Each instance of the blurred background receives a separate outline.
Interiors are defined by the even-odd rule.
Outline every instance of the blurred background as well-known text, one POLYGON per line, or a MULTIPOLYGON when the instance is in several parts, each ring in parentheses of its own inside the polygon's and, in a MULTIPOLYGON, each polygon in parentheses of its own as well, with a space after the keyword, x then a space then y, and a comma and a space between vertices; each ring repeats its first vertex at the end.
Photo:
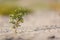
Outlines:
MULTIPOLYGON (((56 30, 54 30, 52 28, 51 33, 49 31, 45 31, 43 32, 42 30, 40 35, 40 32, 36 32, 34 31, 38 27, 38 28, 43 28, 43 26, 46 26, 46 25, 49 26, 52 25, 55 26, 55 25, 60 26, 60 0, 0 0, 0 35, 4 34, 5 35, 5 34, 10 34, 10 33, 13 33, 13 31, 12 31, 13 29, 11 29, 12 24, 9 23, 9 15, 10 13, 9 13, 9 10, 14 9, 15 7, 23 7, 24 8, 24 7, 29 9, 30 8, 31 10, 33 10, 33 13, 26 16, 24 16, 24 23, 21 24, 22 27, 18 28, 18 30, 20 32, 22 31, 22 33, 20 33, 20 36, 25 39, 30 39, 30 40, 40 40, 40 38, 41 38, 41 40, 45 40, 46 37, 51 35, 59 35, 58 37, 60 37, 60 34, 59 34, 60 33, 60 30, 58 29, 59 32, 57 32, 57 29, 56 30), (41 25, 42 27, 40 27, 41 25), (37 38, 36 36, 38 36, 37 38), (29 38, 32 38, 32 39, 29 38), (55 33, 57 33, 55 34, 55 33), (35 34, 37 34, 35 35, 35 34), (39 37, 41 37, 39 38, 39 37), (45 36, 44 35, 45 35, 45 36), (44 37, 43 36, 44 36, 44 37), (42 37, 43 37, 43 38, 42 37), (44 38, 45 37, 45 38, 44 38), (43 39, 44 38, 44 39, 43 39)), ((11 34, 11 35, 14 35, 14 34, 11 34)), ((46 40, 47 40, 47 39, 46 40)))
POLYGON ((46 9, 59 11, 60 9, 60 1, 58 0, 0 0, 0 14, 3 14, 8 15, 4 13, 6 13, 8 9, 15 8, 13 7, 20 6, 30 8, 35 10, 36 9, 43 10, 41 9, 46 9))

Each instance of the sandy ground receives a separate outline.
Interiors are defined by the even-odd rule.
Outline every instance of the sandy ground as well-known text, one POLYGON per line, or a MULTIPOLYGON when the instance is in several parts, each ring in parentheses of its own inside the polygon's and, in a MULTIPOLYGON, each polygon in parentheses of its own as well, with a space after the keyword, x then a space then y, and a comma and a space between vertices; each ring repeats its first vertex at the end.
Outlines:
POLYGON ((21 27, 17 29, 18 31, 18 33, 16 35, 11 28, 10 30, 11 26, 10 28, 11 24, 9 22, 9 18, 5 17, 0 17, 0 40, 8 40, 5 38, 10 38, 10 40, 56 40, 60 40, 60 29, 59 28, 55 28, 55 29, 51 27, 56 27, 54 26, 59 27, 60 27, 60 17, 58 12, 45 10, 44 11, 38 10, 37 10, 33 13, 35 14, 28 15, 24 17, 24 23, 21 24, 22 27, 21 27), (52 36, 56 36, 55 37, 54 39, 50 39, 48 38, 52 36), (45 28, 52 28, 50 30, 45 28), (21 39, 19 39, 19 38, 20 38, 21 39))

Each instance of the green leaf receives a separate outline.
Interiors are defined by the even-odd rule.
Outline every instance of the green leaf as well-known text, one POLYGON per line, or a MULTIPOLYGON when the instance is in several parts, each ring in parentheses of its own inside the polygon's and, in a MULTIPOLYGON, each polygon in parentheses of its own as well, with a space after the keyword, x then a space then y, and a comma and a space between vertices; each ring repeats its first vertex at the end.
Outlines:
POLYGON ((10 23, 14 24, 16 23, 12 21, 10 23))
POLYGON ((22 17, 20 20, 20 21, 22 24, 24 20, 23 19, 22 17))

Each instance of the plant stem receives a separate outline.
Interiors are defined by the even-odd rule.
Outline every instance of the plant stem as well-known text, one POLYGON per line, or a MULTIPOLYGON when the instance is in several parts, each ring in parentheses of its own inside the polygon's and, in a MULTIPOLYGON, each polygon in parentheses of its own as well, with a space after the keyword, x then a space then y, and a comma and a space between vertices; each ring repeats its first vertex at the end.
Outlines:
POLYGON ((17 29, 19 25, 19 20, 17 20, 17 23, 16 21, 13 27, 15 29, 15 33, 17 33, 17 29))

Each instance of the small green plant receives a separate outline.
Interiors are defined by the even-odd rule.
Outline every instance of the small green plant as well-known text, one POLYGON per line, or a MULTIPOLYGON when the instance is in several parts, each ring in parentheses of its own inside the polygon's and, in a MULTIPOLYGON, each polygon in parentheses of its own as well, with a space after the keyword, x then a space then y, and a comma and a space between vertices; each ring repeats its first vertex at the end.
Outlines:
POLYGON ((10 14, 11 12, 10 17, 10 23, 14 24, 13 25, 14 30, 15 28, 15 33, 17 33, 17 28, 21 26, 21 25, 18 24, 23 23, 24 19, 23 21, 23 16, 28 15, 31 11, 31 10, 26 8, 20 7, 15 7, 17 8, 13 8, 10 10, 9 11, 10 14))

